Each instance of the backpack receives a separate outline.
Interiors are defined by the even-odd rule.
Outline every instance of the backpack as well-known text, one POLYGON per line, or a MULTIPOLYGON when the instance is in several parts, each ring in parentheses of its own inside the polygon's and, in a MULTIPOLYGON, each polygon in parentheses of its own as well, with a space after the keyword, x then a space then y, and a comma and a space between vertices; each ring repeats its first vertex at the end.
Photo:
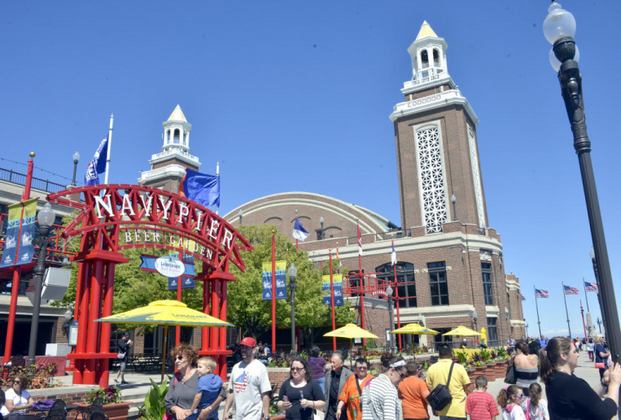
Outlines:
POLYGON ((427 398, 427 401, 434 411, 440 411, 446 407, 452 401, 452 397, 449 390, 453 367, 455 363, 452 361, 449 373, 447 383, 446 385, 442 384, 438 384, 431 392, 427 398))

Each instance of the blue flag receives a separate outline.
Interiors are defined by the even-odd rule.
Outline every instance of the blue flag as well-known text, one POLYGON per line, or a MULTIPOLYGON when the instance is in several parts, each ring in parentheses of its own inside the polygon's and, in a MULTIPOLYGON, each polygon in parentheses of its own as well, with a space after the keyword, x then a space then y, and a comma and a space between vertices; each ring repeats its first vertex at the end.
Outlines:
POLYGON ((219 176, 204 174, 186 167, 186 175, 183 182, 183 189, 184 193, 187 198, 205 206, 215 206, 219 207, 220 203, 220 180, 219 176))
POLYGON ((293 238, 300 241, 304 241, 308 236, 309 234, 308 232, 302 224, 298 217, 297 219, 296 217, 294 224, 292 234, 293 238))
POLYGON ((104 138, 100 143, 94 155, 93 159, 89 163, 85 175, 85 185, 99 185, 99 174, 103 173, 105 169, 107 155, 108 139, 104 138))

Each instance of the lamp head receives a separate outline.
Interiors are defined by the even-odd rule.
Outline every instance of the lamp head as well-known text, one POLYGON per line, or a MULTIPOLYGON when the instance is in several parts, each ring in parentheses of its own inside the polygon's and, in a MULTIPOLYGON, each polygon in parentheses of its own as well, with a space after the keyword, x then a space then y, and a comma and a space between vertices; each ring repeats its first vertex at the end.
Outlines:
POLYGON ((548 9, 548 14, 543 23, 543 29, 544 35, 550 44, 554 45, 559 40, 562 38, 574 38, 576 31, 576 22, 574 16, 568 11, 562 8, 559 2, 553 1, 548 9))
POLYGON ((80 153, 77 151, 75 152, 74 152, 73 156, 73 160, 74 164, 77 164, 79 161, 80 157, 80 153))
POLYGON ((56 215, 49 202, 47 202, 42 209, 38 211, 37 217, 37 221, 40 227, 46 227, 48 228, 52 226, 55 220, 56 215))
POLYGON ((386 296, 390 298, 392 296, 393 292, 393 290, 391 286, 389 285, 386 289, 386 296))
POLYGON ((297 274, 297 268, 294 263, 291 263, 290 267, 289 265, 288 274, 291 279, 292 279, 296 278, 297 274))
POLYGON ((324 217, 322 215, 319 220, 320 224, 323 225, 325 221, 324 217))

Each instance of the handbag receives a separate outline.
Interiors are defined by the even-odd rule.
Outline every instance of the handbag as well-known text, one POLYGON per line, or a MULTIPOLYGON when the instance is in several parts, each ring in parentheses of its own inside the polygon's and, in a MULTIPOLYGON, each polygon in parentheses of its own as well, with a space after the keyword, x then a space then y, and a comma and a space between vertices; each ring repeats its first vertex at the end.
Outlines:
POLYGON ((118 352, 116 358, 119 359, 124 359, 126 355, 126 353, 124 352, 118 352))
POLYGON ((446 385, 442 384, 437 385, 430 393, 427 398, 427 401, 434 411, 440 411, 446 407, 452 401, 452 397, 449 390, 453 367, 455 363, 452 361, 449 373, 447 383, 446 385))
POLYGON ((505 383, 510 384, 516 384, 517 380, 516 373, 515 365, 511 362, 507 367, 505 376, 504 381, 505 383))

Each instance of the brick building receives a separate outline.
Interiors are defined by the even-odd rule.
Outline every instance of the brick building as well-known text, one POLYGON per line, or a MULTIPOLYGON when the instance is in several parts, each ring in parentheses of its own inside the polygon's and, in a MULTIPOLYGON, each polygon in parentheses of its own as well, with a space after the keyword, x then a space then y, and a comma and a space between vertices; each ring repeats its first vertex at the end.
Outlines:
MULTIPOLYGON (((225 217, 234 224, 272 224, 283 233, 290 235, 294 220, 298 217, 312 235, 299 246, 308 251, 311 259, 319 265, 327 262, 330 252, 338 248, 343 266, 354 270, 358 269, 357 224, 361 228, 363 248, 362 269, 382 279, 394 279, 390 256, 393 242, 397 255, 397 276, 401 324, 418 321, 429 327, 444 332, 459 324, 478 329, 486 327, 491 345, 501 343, 511 336, 515 338, 525 336, 518 277, 505 274, 501 237, 489 224, 476 137, 478 118, 468 101, 462 94, 448 72, 445 40, 437 36, 428 23, 424 21, 415 40, 408 49, 412 62, 412 79, 405 82, 401 90, 405 100, 396 104, 390 118, 394 125, 401 217, 400 226, 372 211, 334 198, 307 192, 281 193, 258 198, 233 209, 225 217)), ((384 338, 388 324, 386 300, 379 294, 366 294, 367 326, 384 338)))

